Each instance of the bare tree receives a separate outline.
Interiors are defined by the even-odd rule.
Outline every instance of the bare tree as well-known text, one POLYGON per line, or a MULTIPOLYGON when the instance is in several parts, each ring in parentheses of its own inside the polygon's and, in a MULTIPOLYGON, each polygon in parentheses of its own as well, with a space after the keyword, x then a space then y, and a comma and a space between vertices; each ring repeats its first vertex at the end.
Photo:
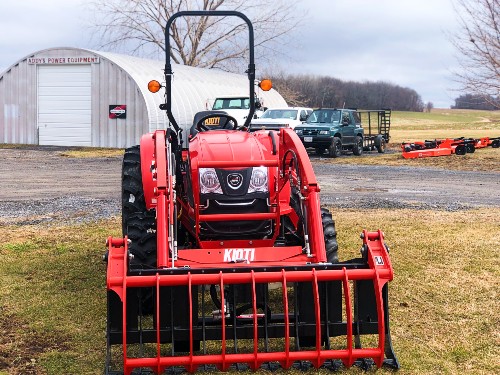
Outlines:
MULTIPOLYGON (((125 52, 144 57, 158 57, 165 53, 165 25, 170 16, 178 11, 191 10, 235 10, 246 14, 252 21, 255 32, 256 59, 271 59, 276 56, 279 47, 288 43, 287 35, 303 21, 302 14, 296 10, 300 0, 275 0, 271 2, 264 0, 129 0, 93 0, 89 5, 95 14, 94 20, 95 34, 99 40, 99 48, 115 51, 125 52)), ((233 17, 186 17, 176 19, 170 30, 171 46, 170 56, 174 62, 187 65, 210 68, 219 68, 233 71, 240 67, 248 49, 248 34, 246 24, 233 17)))
POLYGON ((458 57, 462 70, 457 75, 463 91, 482 96, 487 100, 492 97, 498 98, 500 93, 500 0, 457 0, 455 9, 459 18, 461 28, 459 32, 453 36, 453 42, 458 52, 458 57))

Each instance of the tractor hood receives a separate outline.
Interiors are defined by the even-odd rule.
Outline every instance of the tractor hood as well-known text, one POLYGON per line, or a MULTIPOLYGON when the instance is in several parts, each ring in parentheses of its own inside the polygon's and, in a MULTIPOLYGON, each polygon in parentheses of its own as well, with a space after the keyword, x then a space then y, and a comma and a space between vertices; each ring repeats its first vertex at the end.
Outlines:
POLYGON ((197 160, 198 162, 219 161, 242 161, 265 160, 270 158, 270 151, 269 147, 261 142, 261 138, 253 133, 243 131, 211 130, 213 131, 202 132, 198 133, 190 142, 189 148, 190 152, 190 157, 192 161, 197 160))

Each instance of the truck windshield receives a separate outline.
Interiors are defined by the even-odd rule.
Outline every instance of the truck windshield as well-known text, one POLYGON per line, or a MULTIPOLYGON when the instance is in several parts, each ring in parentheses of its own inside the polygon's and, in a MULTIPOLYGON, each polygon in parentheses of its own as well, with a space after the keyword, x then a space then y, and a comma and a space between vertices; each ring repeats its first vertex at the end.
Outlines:
POLYGON ((249 98, 219 98, 217 99, 216 99, 213 105, 213 110, 228 109, 249 109, 249 98))
POLYGON ((260 117, 262 118, 277 119, 296 119, 297 117, 297 110, 268 110, 260 117))
POLYGON ((306 122, 307 123, 337 123, 340 121, 341 111, 339 110, 330 110, 323 109, 319 110, 315 110, 308 118, 306 122))

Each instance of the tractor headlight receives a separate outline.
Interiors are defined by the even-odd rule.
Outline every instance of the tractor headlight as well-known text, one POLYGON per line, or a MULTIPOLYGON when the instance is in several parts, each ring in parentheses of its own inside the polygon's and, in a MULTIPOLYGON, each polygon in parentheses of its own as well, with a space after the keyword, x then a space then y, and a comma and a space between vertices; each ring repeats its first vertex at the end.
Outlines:
POLYGON ((329 135, 329 131, 327 130, 321 130, 320 132, 319 130, 319 135, 329 135))
POLYGON ((220 184, 217 174, 214 168, 199 168, 199 175, 200 189, 202 194, 213 193, 223 194, 220 184))
POLYGON ((296 134, 298 135, 302 135, 303 134, 303 130, 301 129, 295 129, 296 134))
POLYGON ((248 193, 259 192, 268 192, 268 167, 254 167, 252 171, 248 193))

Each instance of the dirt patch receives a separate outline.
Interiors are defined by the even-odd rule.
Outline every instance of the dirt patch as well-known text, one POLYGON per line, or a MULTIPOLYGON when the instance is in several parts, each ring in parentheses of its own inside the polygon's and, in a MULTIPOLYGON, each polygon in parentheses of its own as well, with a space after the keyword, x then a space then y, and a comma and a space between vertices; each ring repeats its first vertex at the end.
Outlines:
MULTIPOLYGON (((31 147, 0 149, 0 157, 3 161, 0 165, 0 225, 15 224, 19 225, 58 222, 87 222, 121 215, 121 156, 74 158, 64 157, 66 148, 31 147)), ((498 172, 466 171, 455 171, 442 168, 431 168, 399 166, 327 163, 322 159, 312 157, 312 164, 321 187, 321 204, 344 208, 387 208, 440 209, 454 211, 477 207, 500 207, 500 180, 498 172)), ((372 158, 384 162, 376 152, 372 158)), ((342 156, 347 160, 353 156, 342 156)))
POLYGON ((69 350, 68 341, 63 337, 59 335, 56 337, 53 332, 48 337, 47 334, 42 335, 29 328, 29 325, 19 320, 13 314, 6 311, 4 307, 0 306, 0 370, 8 370, 10 375, 39 375, 44 373, 38 365, 40 355, 53 350, 62 351, 69 350))

